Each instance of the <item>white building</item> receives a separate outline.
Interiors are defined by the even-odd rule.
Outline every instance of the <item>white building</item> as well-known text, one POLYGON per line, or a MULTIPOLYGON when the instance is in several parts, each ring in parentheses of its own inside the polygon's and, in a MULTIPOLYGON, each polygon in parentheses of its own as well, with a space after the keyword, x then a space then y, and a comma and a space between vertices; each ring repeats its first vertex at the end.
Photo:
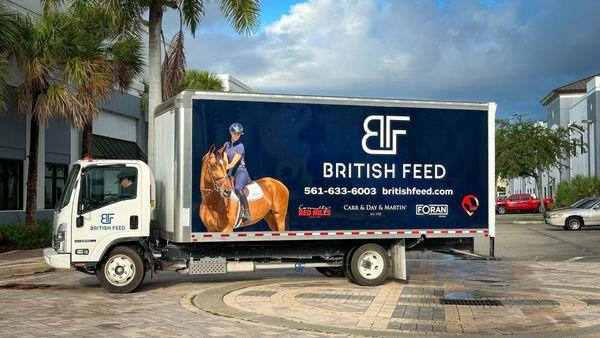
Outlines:
MULTIPOLYGON (((556 188, 560 182, 569 180, 578 175, 600 177, 600 165, 597 152, 600 147, 600 126, 598 122, 600 118, 600 110, 598 106, 600 102, 600 73, 551 90, 540 102, 547 108, 547 124, 548 128, 565 127, 571 124, 580 125, 584 131, 581 135, 574 135, 574 137, 581 137, 588 145, 587 152, 570 158, 564 164, 568 167, 560 171, 556 169, 548 173, 544 173, 542 179, 543 188, 542 196, 555 198, 556 188)), ((530 177, 513 179, 509 182, 509 193, 529 193, 536 191, 534 179, 530 177)))

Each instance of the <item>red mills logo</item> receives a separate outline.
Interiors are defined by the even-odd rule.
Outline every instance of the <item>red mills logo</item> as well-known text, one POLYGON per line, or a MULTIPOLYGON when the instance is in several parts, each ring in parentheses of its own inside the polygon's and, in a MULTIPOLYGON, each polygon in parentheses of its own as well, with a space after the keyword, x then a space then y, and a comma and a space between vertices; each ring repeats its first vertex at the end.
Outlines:
POLYGON ((363 126, 365 133, 362 139, 362 147, 365 152, 369 154, 380 155, 397 155, 397 139, 399 135, 406 135, 406 130, 402 129, 392 129, 391 127, 392 121, 410 121, 410 116, 393 116, 373 115, 367 117, 364 121, 363 126), (379 149, 372 149, 368 147, 367 142, 370 137, 379 137, 379 149), (374 130, 370 129, 369 124, 373 120, 378 121, 378 130, 374 130))
POLYGON ((468 216, 472 216, 478 208, 479 204, 479 202, 476 196, 472 195, 468 195, 463 198, 463 199, 461 203, 463 210, 466 212, 468 216))
POLYGON ((324 206, 324 205, 317 207, 307 207, 303 205, 300 205, 298 209, 298 216, 303 217, 314 218, 318 218, 327 217, 331 216, 331 207, 329 206, 324 206))

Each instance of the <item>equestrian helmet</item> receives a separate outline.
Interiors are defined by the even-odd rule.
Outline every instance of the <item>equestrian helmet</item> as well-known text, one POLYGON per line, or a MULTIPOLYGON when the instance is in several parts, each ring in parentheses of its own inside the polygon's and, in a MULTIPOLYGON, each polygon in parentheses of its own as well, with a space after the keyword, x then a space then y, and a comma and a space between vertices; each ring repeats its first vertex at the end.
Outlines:
POLYGON ((238 133, 241 135, 243 135, 243 126, 239 123, 236 122, 236 123, 231 124, 229 128, 229 132, 232 133, 238 133))

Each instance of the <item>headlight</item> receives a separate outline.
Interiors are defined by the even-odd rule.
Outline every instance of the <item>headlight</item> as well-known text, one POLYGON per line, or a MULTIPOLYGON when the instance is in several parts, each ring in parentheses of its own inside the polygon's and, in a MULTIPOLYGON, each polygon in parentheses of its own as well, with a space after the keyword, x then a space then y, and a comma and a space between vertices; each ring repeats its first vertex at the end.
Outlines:
POLYGON ((57 228, 53 241, 53 246, 57 251, 58 252, 64 252, 65 246, 66 228, 66 224, 62 222, 57 228))
POLYGON ((548 218, 559 218, 563 215, 559 214, 550 214, 549 213, 548 218))

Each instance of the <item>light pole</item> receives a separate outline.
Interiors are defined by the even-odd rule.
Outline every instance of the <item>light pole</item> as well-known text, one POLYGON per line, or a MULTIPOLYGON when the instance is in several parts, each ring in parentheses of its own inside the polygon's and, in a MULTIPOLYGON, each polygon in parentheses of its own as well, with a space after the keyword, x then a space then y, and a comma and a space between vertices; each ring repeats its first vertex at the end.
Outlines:
POLYGON ((586 124, 587 140, 588 152, 587 158, 588 156, 588 177, 592 177, 591 168, 591 155, 592 153, 590 143, 590 127, 595 121, 592 119, 585 119, 581 121, 581 123, 586 124))

